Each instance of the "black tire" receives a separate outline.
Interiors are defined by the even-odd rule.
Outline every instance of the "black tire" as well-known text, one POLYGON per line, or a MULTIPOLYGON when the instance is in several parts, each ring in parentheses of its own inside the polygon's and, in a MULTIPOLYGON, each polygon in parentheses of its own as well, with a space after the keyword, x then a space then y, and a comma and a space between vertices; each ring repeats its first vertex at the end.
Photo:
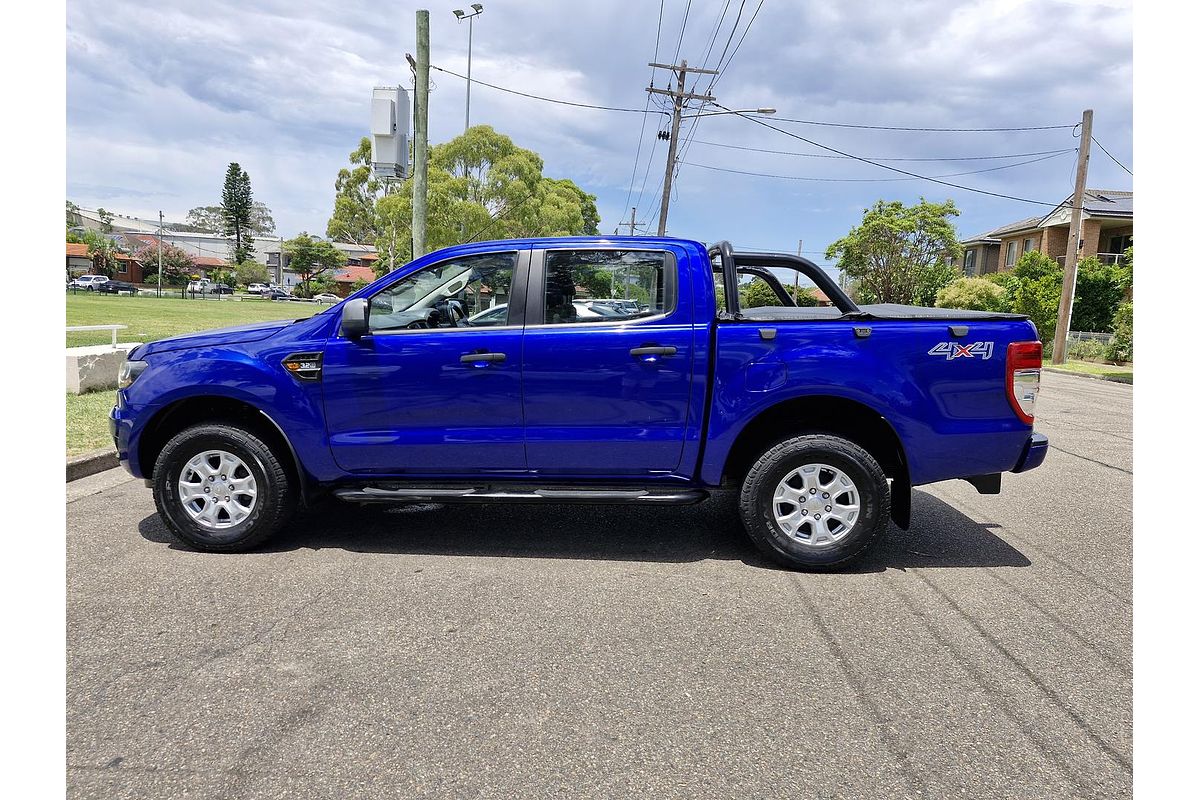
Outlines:
POLYGON ((280 458, 268 444, 251 432, 223 424, 205 424, 186 429, 171 439, 159 454, 154 470, 154 499, 160 515, 174 536, 182 543, 195 549, 212 552, 243 552, 258 547, 286 523, 295 509, 297 488, 280 458), (253 510, 245 520, 228 528, 210 529, 192 519, 185 509, 179 495, 178 480, 189 459, 207 450, 222 450, 241 458, 254 478, 258 493, 253 510))
POLYGON ((887 527, 890 510, 890 490, 883 470, 872 455, 854 443, 833 435, 805 435, 783 441, 767 450, 754 464, 745 477, 739 500, 739 510, 749 538, 768 557, 789 568, 820 570, 842 566, 863 555, 881 536, 887 527), (836 541, 820 546, 809 545, 785 533, 775 519, 773 504, 775 490, 787 475, 797 468, 809 464, 826 464, 840 470, 854 482, 859 496, 859 515, 849 531, 836 541))

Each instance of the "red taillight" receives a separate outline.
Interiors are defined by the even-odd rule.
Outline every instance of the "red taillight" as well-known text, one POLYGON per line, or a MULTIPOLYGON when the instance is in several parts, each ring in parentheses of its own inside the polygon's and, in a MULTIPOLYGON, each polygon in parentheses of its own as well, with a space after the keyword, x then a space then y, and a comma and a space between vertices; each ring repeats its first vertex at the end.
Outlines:
POLYGON ((1032 425, 1034 421, 1034 409, 1039 388, 1042 362, 1042 344, 1038 341, 1016 342, 1008 344, 1006 366, 1008 399, 1013 410, 1024 423, 1032 425))

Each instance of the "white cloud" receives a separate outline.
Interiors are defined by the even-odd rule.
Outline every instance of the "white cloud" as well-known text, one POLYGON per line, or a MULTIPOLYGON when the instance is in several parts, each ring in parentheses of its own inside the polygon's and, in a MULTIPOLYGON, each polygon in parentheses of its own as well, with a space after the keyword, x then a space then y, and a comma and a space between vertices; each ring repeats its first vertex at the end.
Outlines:
MULTIPOLYGON (((68 196, 84 205, 99 204, 140 215, 175 214, 217 200, 226 163, 239 160, 285 233, 323 230, 332 203, 333 177, 365 128, 371 86, 410 79, 403 53, 413 51, 413 3, 243 1, 106 3, 75 0, 68 7, 68 196)), ((1129 156, 1131 135, 1131 26, 1129 5, 1086 2, 832 3, 768 1, 715 91, 729 107, 776 106, 783 117, 895 125, 977 127, 1073 122, 1084 107, 1096 108, 1097 136, 1113 153, 1129 156)), ((473 73, 480 80, 551 97, 623 107, 643 107, 657 27, 657 4, 491 1, 476 22, 473 73)), ((797 237, 816 248, 839 236, 878 197, 954 196, 964 211, 960 226, 971 231, 1035 213, 1038 208, 920 183, 799 183, 733 175, 683 166, 671 215, 671 232, 710 238, 740 238, 759 246, 793 247, 797 237)), ((540 103, 476 85, 472 93, 472 122, 492 125, 543 156, 547 174, 569 177, 599 197, 604 230, 612 230, 624 209, 641 117, 540 103)), ((869 156, 963 156, 1074 147, 1069 131, 1005 134, 901 133, 790 125, 780 126, 823 143, 869 156)), ((844 160, 802 158, 695 145, 687 151, 689 161, 752 171, 820 177, 870 177, 879 170, 844 160)), ((968 185, 1027 197, 1059 199, 1070 190, 1070 157, 1026 167, 957 179, 968 185)), ((819 152, 810 146, 736 118, 718 117, 701 121, 695 138, 771 149, 819 152)), ((450 3, 430 4, 433 63, 465 73, 467 27, 453 20, 450 3)), ((431 140, 444 141, 462 131, 464 81, 435 71, 431 107, 431 140)), ((694 0, 679 57, 701 62, 723 2, 694 0)), ((667 62, 675 53, 684 1, 667 0, 658 59, 667 62)), ((658 144, 638 213, 656 212, 665 146, 658 144)), ((1093 185, 1128 186, 1127 176, 1105 160, 1093 159, 1093 185)), ((658 118, 647 121, 633 195, 637 199, 658 118)), ((983 164, 934 162, 909 165, 925 174, 959 171, 983 164)), ((732 14, 716 39, 712 61, 721 53, 732 14)), ((757 4, 749 0, 743 24, 757 4)))

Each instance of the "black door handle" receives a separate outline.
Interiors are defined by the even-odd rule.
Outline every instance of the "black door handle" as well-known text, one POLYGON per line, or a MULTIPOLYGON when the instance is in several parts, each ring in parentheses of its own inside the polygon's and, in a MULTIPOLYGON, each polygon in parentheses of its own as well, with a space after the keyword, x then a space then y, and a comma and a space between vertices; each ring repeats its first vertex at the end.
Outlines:
POLYGON ((483 362, 492 363, 498 363, 506 361, 506 354, 502 353, 483 352, 481 353, 470 353, 460 356, 460 363, 479 363, 483 362))
POLYGON ((644 346, 635 348, 629 351, 631 356, 639 357, 642 356, 659 356, 657 355, 667 356, 676 354, 677 348, 673 346, 644 346))

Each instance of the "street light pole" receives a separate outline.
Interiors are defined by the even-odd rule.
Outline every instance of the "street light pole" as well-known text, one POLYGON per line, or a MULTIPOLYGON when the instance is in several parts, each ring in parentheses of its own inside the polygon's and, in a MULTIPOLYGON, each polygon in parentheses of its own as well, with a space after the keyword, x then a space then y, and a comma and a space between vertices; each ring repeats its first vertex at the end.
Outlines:
POLYGON ((468 43, 468 55, 466 97, 465 131, 470 129, 470 110, 473 40, 473 19, 483 12, 483 5, 479 3, 473 3, 471 7, 475 13, 467 14, 460 9, 452 11, 459 21, 467 20, 469 24, 468 43))

